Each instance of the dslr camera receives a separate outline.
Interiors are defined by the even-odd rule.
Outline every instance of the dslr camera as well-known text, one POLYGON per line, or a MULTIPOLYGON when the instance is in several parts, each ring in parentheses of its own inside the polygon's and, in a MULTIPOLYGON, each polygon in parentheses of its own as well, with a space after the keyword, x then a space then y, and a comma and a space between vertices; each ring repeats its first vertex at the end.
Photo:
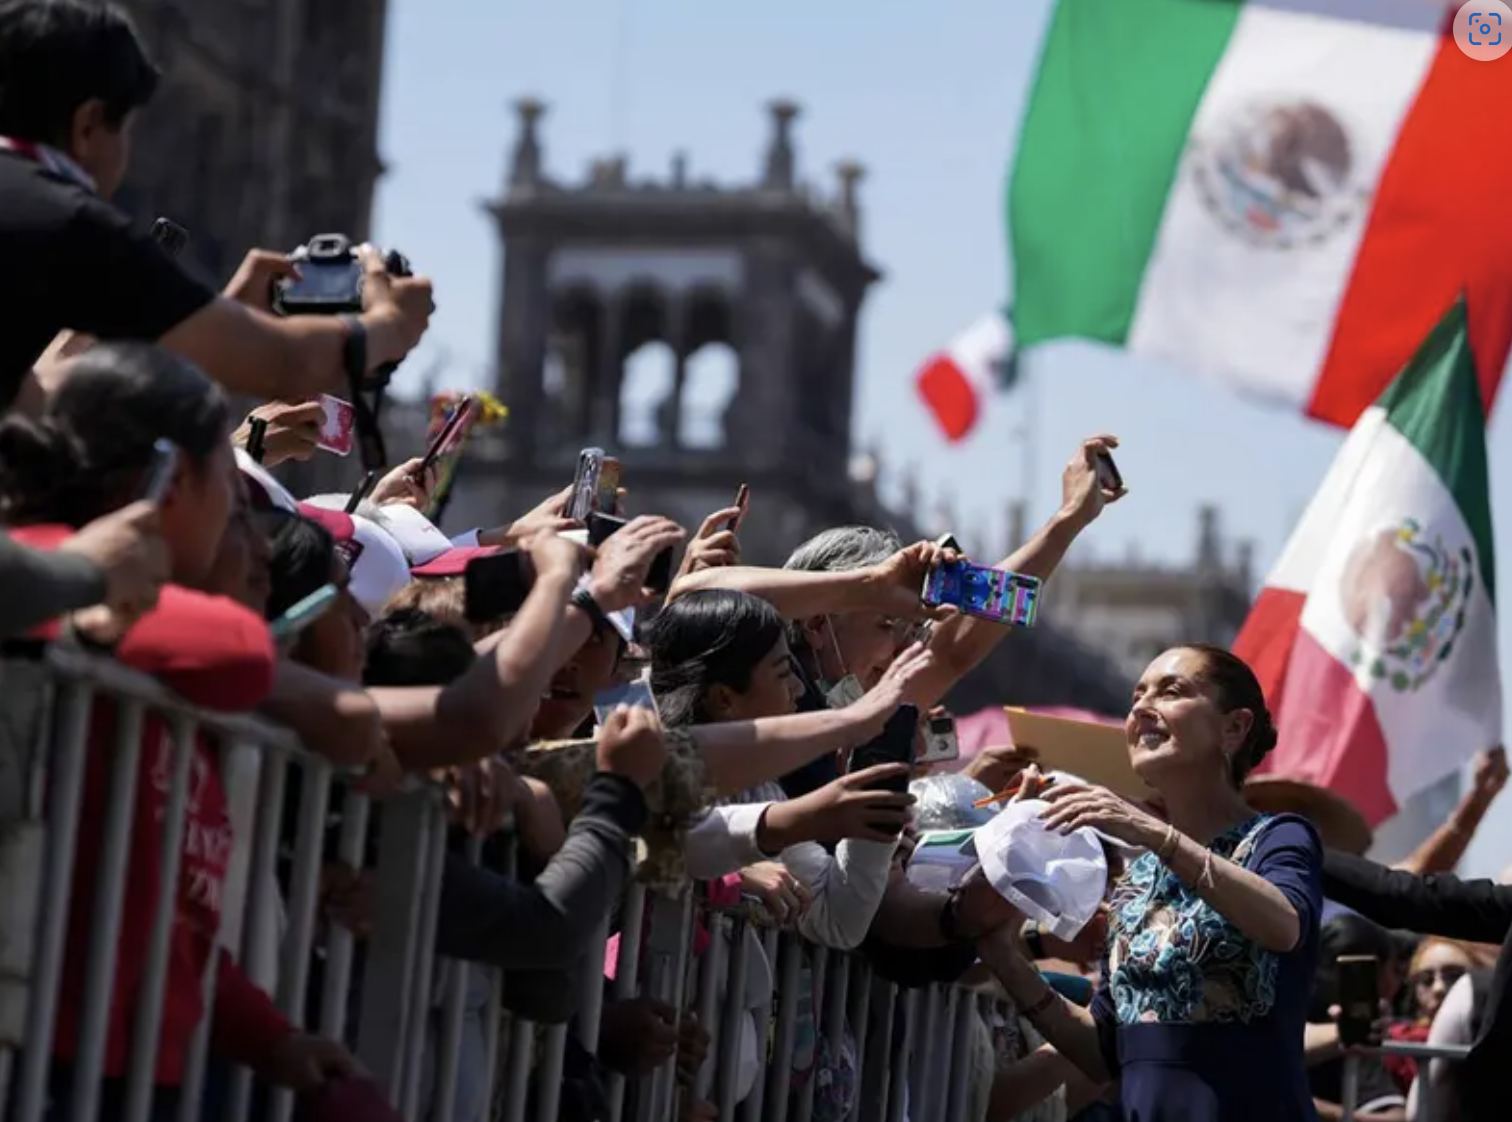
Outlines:
MULTIPOLYGON (((282 316, 356 314, 362 311, 364 271, 350 238, 343 234, 319 234, 293 252, 292 257, 301 275, 276 282, 273 309, 282 316)), ((413 273, 406 257, 397 251, 389 251, 385 256, 385 265, 391 276, 409 276, 413 273)))

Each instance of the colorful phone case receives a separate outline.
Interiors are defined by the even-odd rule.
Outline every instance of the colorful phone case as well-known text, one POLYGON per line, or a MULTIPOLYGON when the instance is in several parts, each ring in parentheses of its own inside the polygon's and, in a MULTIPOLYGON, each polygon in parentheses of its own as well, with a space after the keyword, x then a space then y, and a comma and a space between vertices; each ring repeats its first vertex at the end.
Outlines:
POLYGON ((1024 627, 1034 626, 1041 583, 1036 577, 976 565, 963 560, 939 565, 926 579, 921 599, 930 606, 954 606, 967 615, 991 621, 1024 627))

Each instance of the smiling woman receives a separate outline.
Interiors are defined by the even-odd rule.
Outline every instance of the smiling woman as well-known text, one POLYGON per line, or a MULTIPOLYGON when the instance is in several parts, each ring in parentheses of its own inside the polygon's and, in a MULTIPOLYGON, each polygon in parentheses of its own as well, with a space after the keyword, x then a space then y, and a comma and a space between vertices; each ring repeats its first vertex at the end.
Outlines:
POLYGON ((1067 832, 1087 825, 1146 852, 1131 862, 1114 888, 1103 982, 1088 1009, 1072 1006, 1049 989, 1021 952, 1013 924, 984 939, 980 952, 1030 1019, 1056 1048, 1096 1081, 1120 1079, 1120 1102, 1128 1122, 1306 1120, 1314 1118, 1300 1045, 1317 946, 1322 851, 1312 827, 1300 817, 1256 815, 1239 794, 1244 778, 1275 745, 1276 736, 1260 687, 1246 664, 1222 648, 1194 645, 1167 650, 1150 664, 1135 687, 1125 729, 1131 764, 1169 810, 1167 822, 1101 788, 1059 785, 1040 793, 1037 769, 1029 769, 1021 796, 1046 799, 1046 823, 1067 832))

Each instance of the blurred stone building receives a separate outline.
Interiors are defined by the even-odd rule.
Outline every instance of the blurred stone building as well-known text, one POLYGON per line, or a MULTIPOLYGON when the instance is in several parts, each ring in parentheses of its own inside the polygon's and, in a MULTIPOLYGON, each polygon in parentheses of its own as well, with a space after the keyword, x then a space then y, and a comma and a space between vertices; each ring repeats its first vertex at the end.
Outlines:
MULTIPOLYGON (((1227 646, 1233 642, 1248 613, 1252 598, 1252 543, 1223 541, 1218 508, 1208 505, 1198 511, 1197 539, 1192 560, 1185 564, 1153 564, 1133 554, 1105 561, 1094 560, 1096 549, 1078 550, 1079 557, 1056 573, 1054 595, 1045 599, 1046 620, 1067 629, 1111 660, 1131 684, 1155 655, 1182 641, 1205 641, 1227 646)), ((1022 515, 1015 511, 1011 521, 1022 528, 1022 515)))
MULTIPOLYGON (((753 181, 734 186, 693 179, 680 156, 663 178, 633 177, 622 158, 598 160, 582 182, 568 183, 548 173, 542 135, 543 104, 528 99, 517 104, 518 130, 501 195, 488 206, 504 253, 494 387, 512 412, 505 426, 474 441, 446 520, 451 528, 498 523, 569 483, 580 448, 599 445, 621 458, 633 509, 664 511, 692 527, 750 483, 754 502, 741 537, 746 556, 755 563, 778 564, 796 544, 822 529, 851 522, 893 526, 907 541, 923 537, 913 510, 890 510, 878 495, 876 458, 856 452, 852 439, 857 330, 865 295, 882 274, 863 251, 860 165, 841 161, 824 189, 802 179, 793 134, 800 108, 787 100, 771 103, 766 146, 753 181)), ((951 700, 960 712, 1007 703, 1074 705, 1109 713, 1122 713, 1128 686, 1116 668, 1053 624, 1012 635, 951 700)), ((420 419, 413 407, 393 413, 413 434, 420 419)), ((391 451, 405 451, 396 427, 391 451)))
POLYGON ((291 248, 315 233, 340 230, 360 239, 368 235, 374 188, 382 167, 376 148, 387 4, 380 0, 118 0, 131 15, 166 77, 158 96, 136 124, 131 175, 117 201, 143 221, 169 216, 191 232, 190 258, 218 283, 227 280, 249 247, 291 248))

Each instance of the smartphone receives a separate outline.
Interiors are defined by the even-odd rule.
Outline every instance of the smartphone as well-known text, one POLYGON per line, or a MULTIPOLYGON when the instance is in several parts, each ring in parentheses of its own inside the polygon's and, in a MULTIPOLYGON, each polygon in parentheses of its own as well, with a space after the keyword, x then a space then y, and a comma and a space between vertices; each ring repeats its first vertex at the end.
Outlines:
POLYGON ((1346 1047, 1369 1043, 1373 1034, 1374 1022, 1380 1017, 1379 960, 1376 956, 1346 955, 1336 959, 1336 976, 1338 984, 1338 1002, 1341 1010, 1338 1023, 1340 1043, 1346 1047))
POLYGON ((749 509, 750 497, 750 489, 748 484, 742 483, 739 487, 734 504, 737 513, 728 520, 725 527, 726 531, 737 534, 749 509))
POLYGON ((656 700, 648 682, 642 677, 628 683, 605 690, 594 696, 594 707, 596 719, 599 726, 605 724, 610 714, 619 706, 629 706, 633 708, 644 708, 653 712, 657 711, 656 700))
POLYGON ((282 642, 296 636, 326 613, 336 601, 340 591, 335 584, 327 583, 309 595, 301 599, 270 623, 270 631, 275 642, 282 642))
POLYGON ((329 394, 321 394, 319 398, 323 412, 317 439, 317 448, 343 457, 349 455, 355 446, 356 411, 351 403, 329 394))
POLYGON ((1096 470, 1099 485, 1102 489, 1117 492, 1123 488, 1123 479, 1119 470, 1110 453, 1106 451, 1096 453, 1096 470))
POLYGON ((144 477, 141 498, 155 504, 160 504, 166 496, 175 475, 179 456, 178 448, 173 442, 164 438, 159 438, 154 442, 153 453, 144 477))
POLYGON ((527 554, 516 550, 475 558, 468 563, 464 573, 465 618, 471 623, 487 623, 517 612, 524 603, 534 583, 534 572, 527 554))
MULTIPOLYGON (((877 737, 852 751, 847 770, 852 774, 876 766, 895 763, 914 764, 914 742, 918 724, 919 712, 916 706, 903 705, 893 714, 877 737)), ((895 778, 879 782, 874 788, 907 794, 910 778, 907 773, 895 778)))
MULTIPOLYGON (((591 510, 586 516, 587 534, 587 544, 595 549, 627 524, 628 519, 591 510)), ((656 593, 665 593, 670 587, 673 574, 674 549, 669 546, 654 558, 647 574, 646 586, 656 593)))
POLYGON ((601 464, 594 509, 610 515, 618 515, 620 506, 621 466, 617 458, 605 455, 601 464))
POLYGON ((587 543, 590 547, 596 548, 601 545, 610 537, 628 524, 626 519, 596 511, 590 511, 586 517, 587 543))
POLYGON ((169 257, 177 258, 188 244, 189 235, 186 229, 166 217, 159 217, 154 223, 152 229, 152 237, 169 257))
POLYGON ((598 448, 585 448, 580 453, 565 514, 568 519, 583 522, 597 507, 600 488, 600 481, 606 456, 603 450, 598 448))
POLYGON ((918 763, 929 764, 958 760, 959 756, 959 745, 954 716, 946 713, 925 717, 923 732, 923 750, 918 757, 918 763))
POLYGON ((953 605, 968 615, 990 621, 1023 627, 1032 627, 1036 620, 1041 581, 1035 577, 977 565, 962 559, 938 565, 926 578, 921 594, 922 601, 929 606, 953 605))
POLYGON ((468 394, 457 403, 427 450, 417 473, 422 480, 435 463, 461 446, 479 413, 477 398, 468 394))

